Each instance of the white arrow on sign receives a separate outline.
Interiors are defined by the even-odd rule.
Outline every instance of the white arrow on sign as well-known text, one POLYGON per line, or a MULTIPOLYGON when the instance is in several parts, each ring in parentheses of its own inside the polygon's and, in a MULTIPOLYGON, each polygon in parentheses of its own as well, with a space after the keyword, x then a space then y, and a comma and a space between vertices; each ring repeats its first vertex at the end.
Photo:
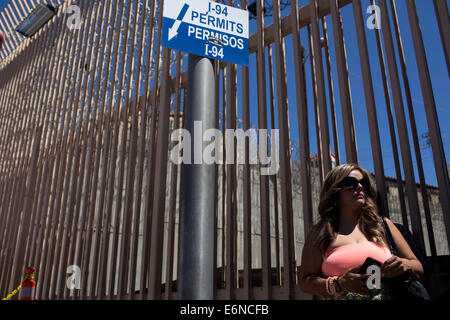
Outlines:
POLYGON ((185 3, 178 16, 176 20, 171 28, 169 28, 168 37, 168 41, 169 41, 178 35, 178 30, 181 24, 183 19, 187 12, 189 8, 189 4, 185 3))
POLYGON ((168 40, 169 41, 173 38, 178 35, 178 29, 181 24, 182 21, 178 20, 176 20, 174 24, 170 29, 169 27, 168 40))

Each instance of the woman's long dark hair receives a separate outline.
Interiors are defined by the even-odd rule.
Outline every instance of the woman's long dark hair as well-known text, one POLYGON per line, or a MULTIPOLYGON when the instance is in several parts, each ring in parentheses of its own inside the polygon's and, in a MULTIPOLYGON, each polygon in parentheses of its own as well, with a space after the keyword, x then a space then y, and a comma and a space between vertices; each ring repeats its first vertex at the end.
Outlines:
POLYGON ((370 194, 366 195, 366 200, 364 205, 362 206, 358 225, 361 231, 369 241, 373 241, 382 245, 387 245, 382 219, 378 213, 377 201, 376 197, 377 193, 376 187, 371 178, 369 173, 363 168, 355 164, 345 164, 332 169, 326 177, 320 192, 319 213, 320 219, 318 223, 313 226, 313 237, 315 244, 324 256, 327 249, 334 239, 336 238, 339 225, 339 197, 341 188, 340 185, 341 181, 353 171, 356 170, 360 171, 364 178, 368 178, 371 186, 370 194))

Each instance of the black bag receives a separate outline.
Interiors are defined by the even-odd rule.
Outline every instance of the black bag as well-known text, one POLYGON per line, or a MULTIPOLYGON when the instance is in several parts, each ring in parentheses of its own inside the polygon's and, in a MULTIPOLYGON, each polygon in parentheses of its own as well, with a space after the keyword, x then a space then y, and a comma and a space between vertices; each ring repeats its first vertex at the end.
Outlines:
MULTIPOLYGON (((419 281, 415 280, 410 274, 405 274, 400 276, 389 279, 382 279, 382 287, 385 287, 382 290, 383 299, 390 300, 431 300, 430 296, 426 289, 419 281)), ((394 241, 388 225, 384 217, 383 218, 383 222, 384 224, 387 241, 392 254, 398 256, 398 252, 394 241)))
POLYGON ((398 223, 394 223, 394 224, 401 233, 404 238, 417 258, 421 263, 423 267, 425 275, 431 273, 432 271, 432 267, 428 261, 426 255, 423 251, 417 244, 412 234, 409 230, 408 228, 403 225, 398 223))

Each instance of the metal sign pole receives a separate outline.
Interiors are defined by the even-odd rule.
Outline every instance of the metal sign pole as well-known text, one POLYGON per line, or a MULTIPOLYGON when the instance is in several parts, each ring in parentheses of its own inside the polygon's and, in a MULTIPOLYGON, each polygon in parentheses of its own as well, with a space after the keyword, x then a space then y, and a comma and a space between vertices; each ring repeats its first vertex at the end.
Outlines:
POLYGON ((214 60, 190 54, 188 72, 188 96, 186 117, 185 121, 187 130, 191 133, 191 156, 192 164, 183 164, 182 204, 180 222, 180 255, 178 272, 179 286, 179 299, 186 300, 213 300, 214 250, 214 189, 215 177, 214 164, 209 165, 204 163, 194 164, 195 140, 201 141, 202 151, 204 146, 203 135, 204 131, 215 127, 215 75, 214 60), (201 121, 203 125, 202 137, 194 136, 194 125, 195 121, 201 121))

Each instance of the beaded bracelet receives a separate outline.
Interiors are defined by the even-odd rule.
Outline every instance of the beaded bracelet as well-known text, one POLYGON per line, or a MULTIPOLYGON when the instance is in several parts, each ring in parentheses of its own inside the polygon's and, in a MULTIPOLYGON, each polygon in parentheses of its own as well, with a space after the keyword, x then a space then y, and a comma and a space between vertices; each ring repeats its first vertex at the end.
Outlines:
POLYGON ((330 285, 331 283, 330 290, 330 291, 333 296, 337 295, 337 294, 335 286, 335 282, 334 282, 337 277, 332 277, 330 280, 330 285))

